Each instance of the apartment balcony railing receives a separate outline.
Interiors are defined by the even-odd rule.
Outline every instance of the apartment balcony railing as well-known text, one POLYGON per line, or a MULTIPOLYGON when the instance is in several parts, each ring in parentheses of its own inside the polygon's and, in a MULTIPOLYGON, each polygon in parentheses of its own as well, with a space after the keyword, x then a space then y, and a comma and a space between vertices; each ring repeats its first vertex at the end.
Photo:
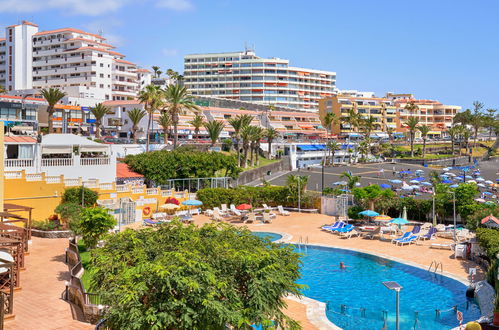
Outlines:
POLYGON ((47 159, 42 159, 41 161, 41 165, 42 167, 61 166, 73 166, 74 162, 72 158, 49 158, 47 159))
POLYGON ((98 158, 80 158, 80 165, 86 166, 105 165, 109 165, 110 163, 110 158, 108 157, 100 157, 98 158))
POLYGON ((34 165, 34 160, 32 159, 5 159, 4 164, 5 167, 22 168, 29 167, 33 167, 34 165))

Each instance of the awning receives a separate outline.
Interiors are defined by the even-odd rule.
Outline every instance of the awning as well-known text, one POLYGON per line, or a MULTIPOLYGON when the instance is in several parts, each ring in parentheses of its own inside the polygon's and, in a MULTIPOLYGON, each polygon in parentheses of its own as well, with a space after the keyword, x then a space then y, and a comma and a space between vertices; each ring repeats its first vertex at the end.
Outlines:
POLYGON ((33 131, 33 127, 31 126, 15 126, 11 128, 11 131, 19 131, 24 132, 29 131, 33 131))
POLYGON ((45 154, 68 154, 72 153, 72 147, 70 146, 42 146, 42 153, 45 154))
POLYGON ((324 145, 297 145, 297 148, 301 150, 302 151, 320 151, 325 149, 327 147, 324 145))
POLYGON ((106 145, 93 145, 89 146, 80 146, 79 148, 80 152, 104 152, 108 151, 108 146, 106 145))
POLYGON ((353 137, 360 137, 363 135, 356 133, 348 133, 347 132, 348 136, 353 137))

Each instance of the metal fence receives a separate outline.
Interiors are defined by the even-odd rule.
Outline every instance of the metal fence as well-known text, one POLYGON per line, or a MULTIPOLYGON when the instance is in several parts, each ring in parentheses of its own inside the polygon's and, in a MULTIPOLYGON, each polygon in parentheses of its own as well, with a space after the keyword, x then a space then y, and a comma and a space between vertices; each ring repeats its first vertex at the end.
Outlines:
POLYGON ((230 183, 232 179, 229 177, 213 177, 209 178, 194 178, 174 179, 169 179, 165 185, 160 185, 161 189, 165 190, 175 189, 175 191, 184 191, 186 190, 191 193, 206 188, 229 188, 230 183))

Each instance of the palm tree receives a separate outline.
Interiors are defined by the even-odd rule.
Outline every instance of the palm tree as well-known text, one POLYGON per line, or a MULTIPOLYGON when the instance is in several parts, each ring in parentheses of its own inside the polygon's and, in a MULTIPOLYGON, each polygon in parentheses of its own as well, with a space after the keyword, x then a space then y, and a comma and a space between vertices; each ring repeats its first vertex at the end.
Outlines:
POLYGON ((94 115, 96 122, 95 120, 96 130, 96 138, 99 139, 100 137, 100 127, 102 124, 102 120, 105 115, 110 114, 111 114, 111 110, 107 107, 102 104, 103 103, 98 103, 95 107, 91 109, 91 113, 94 115))
POLYGON ((211 147, 214 147, 219 137, 225 126, 224 122, 222 121, 213 120, 203 124, 210 138, 211 142, 211 147))
POLYGON ((339 120, 336 114, 331 112, 330 112, 326 114, 323 119, 323 124, 329 134, 329 137, 331 137, 332 133, 332 126, 333 124, 337 124, 339 121, 339 120))
MULTIPOLYGON (((492 140, 492 134, 494 130, 496 123, 496 116, 495 114, 497 110, 495 109, 487 109, 486 112, 487 110, 486 120, 485 120, 487 128, 489 129, 489 140, 492 140)), ((0 87, 1 89, 1 85, 0 87)))
POLYGON ((297 193, 298 189, 299 190, 302 195, 305 191, 309 180, 309 176, 293 175, 288 175, 286 179, 286 186, 289 188, 291 193, 297 193))
POLYGON ((474 132, 474 146, 476 149, 477 138, 478 132, 481 127, 483 127, 485 122, 483 114, 481 112, 481 108, 482 110, 484 106, 483 103, 479 102, 480 101, 475 101, 474 103, 473 101, 474 110, 473 114, 471 118, 471 122, 470 123, 473 128, 474 132))
POLYGON ((51 88, 47 89, 42 89, 40 93, 42 93, 41 94, 48 104, 47 110, 48 116, 48 132, 51 133, 53 132, 53 115, 55 111, 54 107, 62 98, 66 96, 66 93, 65 93, 61 91, 57 88, 51 88))
POLYGON ((271 148, 273 140, 280 136, 279 132, 275 129, 276 128, 270 127, 264 131, 263 136, 264 137, 267 139, 268 147, 268 158, 271 159, 272 157, 271 148))
POLYGON ((353 108, 348 110, 348 115, 345 117, 340 118, 346 123, 350 125, 350 129, 353 131, 356 131, 357 126, 358 127, 360 120, 361 119, 359 114, 356 112, 355 108, 353 108))
POLYGON ((198 114, 197 113, 193 119, 194 120, 189 121, 189 125, 190 123, 194 128, 194 132, 197 140, 198 138, 199 140, 199 133, 200 129, 204 124, 204 117, 198 114))
POLYGON ((167 110, 171 116, 174 130, 174 150, 177 146, 178 138, 178 130, 179 117, 181 113, 185 110, 189 110, 195 112, 199 110, 198 106, 194 103, 193 98, 185 86, 182 86, 178 84, 169 85, 164 92, 165 100, 167 104, 167 110))
POLYGON ((235 148, 237 153, 238 161, 239 166, 241 166, 240 150, 239 142, 240 144, 240 136, 241 132, 244 127, 249 126, 253 119, 253 116, 246 114, 242 114, 235 117, 228 119, 229 124, 233 127, 234 131, 233 138, 234 136, 235 142, 235 148))
POLYGON ((414 157, 414 142, 415 134, 417 127, 419 123, 419 119, 416 117, 410 117, 406 123, 405 123, 407 126, 409 131, 410 143, 411 157, 414 157))
POLYGON ((270 123, 269 114, 270 113, 276 110, 276 109, 275 105, 270 104, 265 110, 266 119, 266 123, 265 127, 268 128, 270 127, 270 123))
POLYGON ((359 124, 364 127, 363 128, 365 133, 365 139, 367 139, 369 138, 371 133, 374 129, 375 128, 376 118, 370 115, 369 117, 361 119, 359 124))
POLYGON ((143 90, 140 91, 138 98, 140 102, 144 104, 145 111, 147 112, 149 117, 148 120, 146 136, 146 152, 150 151, 149 150, 150 130, 152 124, 153 116, 156 110, 160 109, 164 104, 162 98, 161 87, 151 84, 146 86, 143 90))
POLYGON ((392 142, 393 142, 393 134, 395 130, 394 129, 394 128, 387 126, 386 127, 385 132, 387 133, 389 137, 389 141, 392 142))
POLYGON ((346 172, 341 173, 340 177, 343 178, 347 179, 347 186, 349 190, 352 190, 359 181, 360 183, 360 176, 356 176, 351 173, 352 172, 348 172, 344 171, 346 172))
POLYGON ((462 128, 461 132, 463 140, 464 140, 465 146, 465 152, 468 153, 469 149, 469 139, 471 138, 472 134, 472 133, 469 129, 464 126, 461 126, 462 128))
POLYGON ((454 146, 457 136, 461 133, 461 129, 460 126, 454 126, 450 128, 449 128, 447 132, 448 133, 451 140, 451 154, 454 155, 454 146))
POLYGON ((338 142, 334 141, 328 141, 327 145, 326 146, 330 153, 330 159, 329 163, 330 165, 334 165, 334 159, 336 151, 340 150, 341 149, 341 145, 338 142))
POLYGON ((423 159, 425 158, 426 150, 426 146, 427 136, 431 129, 430 127, 426 125, 423 125, 416 128, 421 132, 421 136, 423 140, 423 159))
POLYGON ((138 126, 140 122, 146 115, 147 114, 145 110, 142 110, 137 108, 133 108, 127 112, 127 114, 132 124, 133 144, 137 143, 136 131, 138 130, 138 126))
POLYGON ((160 67, 158 66, 152 66, 152 68, 154 72, 154 76, 155 78, 159 78, 160 74, 161 73, 157 73, 160 72, 160 67))
POLYGON ((368 138, 359 143, 358 149, 360 154, 361 154, 361 159, 366 159, 370 148, 370 143, 368 138))
POLYGON ((167 145, 168 143, 168 139, 170 128, 172 124, 171 118, 170 117, 168 113, 164 112, 162 112, 160 116, 156 121, 163 129, 164 135, 164 144, 167 145))
POLYGON ((411 114, 413 114, 420 108, 414 103, 416 102, 412 101, 408 103, 407 103, 404 108, 406 110, 411 114))
POLYGON ((258 126, 254 126, 254 127, 251 139, 251 144, 252 150, 251 154, 256 156, 255 157, 254 166, 258 166, 259 162, 259 160, 260 142, 264 134, 264 130, 263 128, 258 126))
POLYGON ((243 144, 243 156, 241 161, 241 165, 243 168, 247 168, 248 151, 250 147, 251 139, 252 139, 255 126, 251 126, 249 125, 244 127, 243 127, 240 134, 243 144))

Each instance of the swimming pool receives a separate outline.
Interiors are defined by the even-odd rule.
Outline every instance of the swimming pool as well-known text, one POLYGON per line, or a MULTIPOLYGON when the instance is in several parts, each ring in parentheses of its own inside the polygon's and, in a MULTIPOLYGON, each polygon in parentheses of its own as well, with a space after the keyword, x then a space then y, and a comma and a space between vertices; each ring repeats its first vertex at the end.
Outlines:
POLYGON ((453 306, 458 306, 458 310, 463 312, 465 322, 480 318, 480 311, 476 304, 465 297, 466 286, 458 281, 444 276, 431 273, 425 270, 376 256, 344 249, 330 248, 308 245, 305 251, 303 246, 300 250, 303 254, 302 277, 298 282, 309 287, 302 292, 306 296, 327 304, 327 317, 338 326, 344 329, 382 329, 386 317, 388 329, 395 329, 395 292, 389 290, 383 286, 382 281, 397 281, 403 288, 400 294, 400 329, 413 329, 417 321, 420 326, 415 329, 450 329, 459 325, 453 306), (347 267, 346 271, 339 269, 339 262, 344 262, 347 267))
POLYGON ((270 232, 252 232, 253 235, 262 238, 267 238, 271 240, 272 242, 278 240, 282 238, 282 235, 276 233, 270 232))

